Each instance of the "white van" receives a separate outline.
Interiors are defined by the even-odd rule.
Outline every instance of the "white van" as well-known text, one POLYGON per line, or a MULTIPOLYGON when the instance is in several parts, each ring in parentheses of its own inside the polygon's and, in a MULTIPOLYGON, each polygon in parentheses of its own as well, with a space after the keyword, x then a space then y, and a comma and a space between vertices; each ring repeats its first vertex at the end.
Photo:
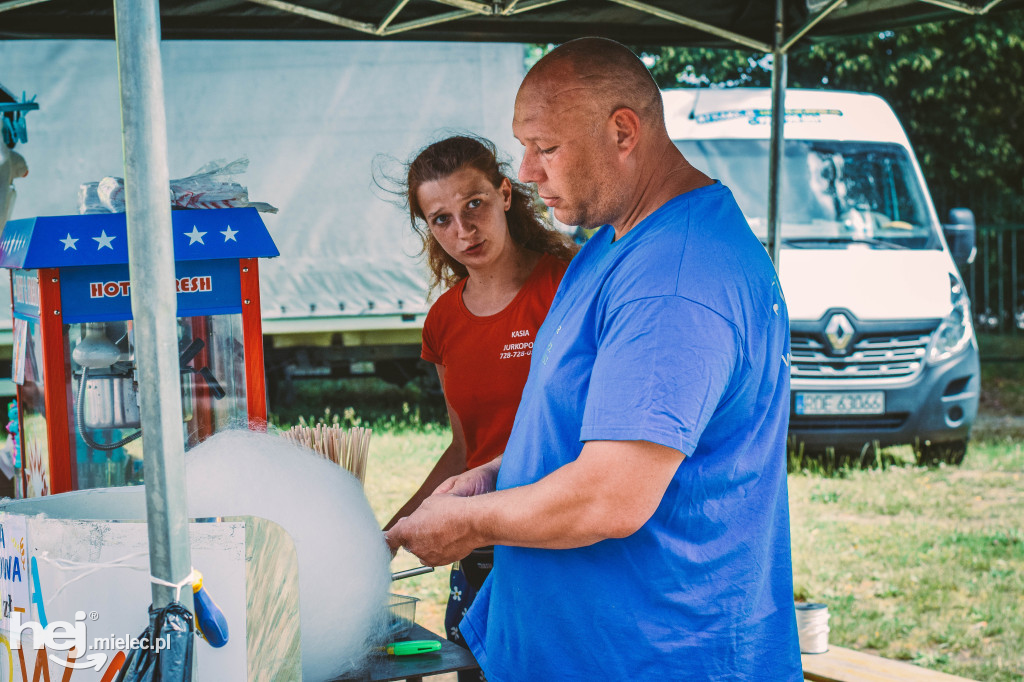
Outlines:
MULTIPOLYGON (((864 452, 876 445, 913 444, 921 463, 961 462, 979 404, 979 363, 967 292, 958 270, 974 256, 974 218, 968 209, 951 210, 952 225, 941 226, 909 141, 891 108, 877 96, 819 90, 789 90, 786 95, 785 147, 782 164, 780 276, 790 313, 792 331, 790 436, 794 447, 864 452)), ((756 235, 767 242, 767 196, 771 101, 768 89, 673 89, 664 92, 668 132, 689 161, 731 189, 756 235)))

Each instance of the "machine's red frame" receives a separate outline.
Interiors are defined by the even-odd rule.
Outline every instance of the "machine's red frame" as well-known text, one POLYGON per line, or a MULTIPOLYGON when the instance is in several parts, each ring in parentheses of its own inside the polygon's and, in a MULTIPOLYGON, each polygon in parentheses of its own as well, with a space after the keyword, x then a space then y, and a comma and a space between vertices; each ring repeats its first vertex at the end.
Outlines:
POLYGON ((267 406, 259 283, 258 259, 254 258, 239 259, 242 306, 242 317, 246 382, 246 392, 248 412, 249 428, 256 431, 265 431, 267 423, 267 406))
MULTIPOLYGON (((46 417, 47 443, 49 463, 49 494, 68 492, 77 489, 77 467, 72 465, 70 434, 74 432, 71 415, 68 409, 72 398, 69 364, 65 345, 42 343, 42 353, 44 398, 47 411, 46 417)), ((43 339, 58 339, 63 337, 63 321, 61 304, 59 270, 55 268, 43 268, 38 271, 40 332, 43 339)))

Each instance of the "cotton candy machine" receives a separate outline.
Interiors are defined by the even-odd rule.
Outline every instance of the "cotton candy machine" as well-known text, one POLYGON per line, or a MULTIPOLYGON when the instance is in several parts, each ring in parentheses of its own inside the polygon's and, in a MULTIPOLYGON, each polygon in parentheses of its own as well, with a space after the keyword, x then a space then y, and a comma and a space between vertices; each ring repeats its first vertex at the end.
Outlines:
MULTIPOLYGON (((21 455, 15 488, 17 497, 141 483, 143 475, 140 418, 125 213, 33 218, 7 222, 0 237, 0 266, 12 270, 14 352, 12 378, 17 385, 21 455)), ((178 342, 182 407, 181 421, 187 450, 227 427, 264 428, 266 409, 257 258, 278 256, 277 249, 255 208, 173 211, 178 342)))

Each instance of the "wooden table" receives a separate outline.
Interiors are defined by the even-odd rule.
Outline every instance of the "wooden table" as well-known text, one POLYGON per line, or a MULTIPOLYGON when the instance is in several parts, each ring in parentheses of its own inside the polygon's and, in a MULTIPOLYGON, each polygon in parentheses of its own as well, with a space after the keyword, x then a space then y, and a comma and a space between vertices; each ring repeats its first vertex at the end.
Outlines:
POLYGON ((802 654, 804 680, 815 682, 971 682, 965 678, 955 676, 927 669, 904 662, 887 659, 830 644, 828 652, 821 654, 802 654))
POLYGON ((440 641, 442 646, 441 650, 433 653, 408 656, 388 656, 382 652, 373 656, 367 669, 359 675, 341 678, 334 682, 388 682, 394 680, 407 680, 411 682, 420 682, 423 677, 459 671, 478 667, 475 659, 469 651, 440 637, 415 623, 410 633, 402 640, 427 640, 440 641))

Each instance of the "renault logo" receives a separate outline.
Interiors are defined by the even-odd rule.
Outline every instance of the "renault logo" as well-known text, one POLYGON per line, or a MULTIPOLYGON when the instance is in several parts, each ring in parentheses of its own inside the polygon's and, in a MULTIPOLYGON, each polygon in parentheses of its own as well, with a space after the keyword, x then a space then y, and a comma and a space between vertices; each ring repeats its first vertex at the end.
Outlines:
POLYGON ((835 313, 829 320, 825 328, 825 332, 826 338, 835 353, 840 354, 846 354, 847 347, 854 336, 854 327, 848 318, 843 313, 835 313))

